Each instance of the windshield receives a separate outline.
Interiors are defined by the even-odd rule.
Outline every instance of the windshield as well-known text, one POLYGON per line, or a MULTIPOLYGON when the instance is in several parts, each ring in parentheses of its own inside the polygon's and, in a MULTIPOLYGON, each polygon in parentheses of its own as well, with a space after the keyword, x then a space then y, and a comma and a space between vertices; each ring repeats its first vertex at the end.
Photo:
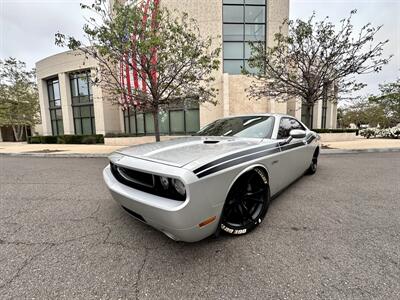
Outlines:
POLYGON ((214 122, 206 126, 194 135, 201 136, 230 136, 250 138, 271 138, 274 125, 274 117, 270 116, 246 116, 244 117, 238 117, 226 118, 214 121, 214 122))

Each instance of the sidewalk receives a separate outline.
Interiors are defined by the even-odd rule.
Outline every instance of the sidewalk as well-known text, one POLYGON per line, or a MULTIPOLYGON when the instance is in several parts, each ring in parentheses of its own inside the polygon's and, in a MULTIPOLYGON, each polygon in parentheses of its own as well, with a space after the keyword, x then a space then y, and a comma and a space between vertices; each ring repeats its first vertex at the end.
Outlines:
POLYGON ((82 155, 106 156, 112 152, 123 147, 119 146, 93 145, 54 144, 29 144, 22 142, 22 143, 0 142, 0 154, 8 154, 13 155, 23 154, 36 156, 40 156, 40 154, 50 156, 58 156, 69 155, 67 156, 82 155))
POLYGON ((356 140, 352 141, 328 142, 322 142, 323 148, 330 149, 356 150, 375 149, 400 148, 400 139, 367 139, 359 136, 356 140))
MULTIPOLYGON (((105 157, 114 151, 126 147, 124 146, 92 145, 51 144, 34 144, 20 143, 0 142, 0 155, 13 155, 17 156, 21 155, 40 156, 56 156, 61 157, 65 156, 100 157, 105 157)), ((357 152, 368 152, 368 149, 374 152, 381 151, 386 149, 389 151, 400 150, 400 139, 366 139, 362 138, 354 141, 330 142, 323 143, 322 153, 326 152, 326 154, 352 151, 357 152)))

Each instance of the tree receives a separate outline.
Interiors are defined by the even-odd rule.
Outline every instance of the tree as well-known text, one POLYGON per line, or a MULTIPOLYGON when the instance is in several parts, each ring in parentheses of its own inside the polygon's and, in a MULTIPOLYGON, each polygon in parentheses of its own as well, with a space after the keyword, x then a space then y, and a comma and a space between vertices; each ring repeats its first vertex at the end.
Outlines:
POLYGON ((252 43, 252 56, 249 62, 250 67, 260 70, 254 76, 261 81, 256 82, 250 87, 249 92, 252 97, 258 99, 265 96, 281 97, 285 102, 287 98, 300 98, 307 109, 309 124, 312 128, 312 109, 318 100, 336 101, 338 94, 344 95, 363 88, 365 84, 357 82, 354 75, 380 71, 383 65, 387 64, 390 58, 382 58, 383 47, 388 41, 374 43, 374 37, 381 27, 373 27, 368 23, 356 34, 350 20, 357 10, 353 10, 348 18, 342 20, 338 29, 326 18, 319 22, 315 21, 315 13, 306 21, 299 20, 293 21, 285 21, 282 27, 288 27, 288 34, 283 33, 282 28, 274 37, 274 46, 266 48, 264 43, 252 43))
POLYGON ((400 123, 400 78, 395 82, 383 84, 380 85, 380 95, 376 96, 371 96, 369 99, 370 102, 375 103, 381 106, 384 111, 386 116, 393 126, 400 123))
POLYGON ((67 37, 60 33, 56 33, 56 45, 66 45, 71 49, 78 50, 87 56, 95 59, 99 65, 94 83, 101 85, 108 95, 108 99, 119 104, 124 109, 140 109, 153 113, 156 141, 160 140, 158 116, 160 110, 168 109, 168 107, 181 104, 183 100, 191 99, 191 102, 199 103, 210 102, 215 104, 215 97, 216 89, 211 86, 214 79, 211 73, 219 68, 220 48, 212 48, 212 39, 201 37, 196 21, 188 18, 187 14, 179 15, 173 14, 158 5, 159 0, 131 1, 121 5, 117 0, 111 11, 107 9, 106 0, 98 0, 90 6, 80 4, 83 9, 87 9, 97 14, 97 18, 90 18, 83 29, 89 41, 88 46, 72 37, 67 37))
POLYGON ((15 141, 21 141, 27 126, 33 126, 39 122, 39 104, 37 88, 35 80, 35 70, 33 69, 29 71, 26 70, 26 64, 23 62, 10 57, 4 60, 0 60, 0 126, 11 126, 13 130, 15 141))
POLYGON ((368 101, 368 99, 364 99, 355 102, 351 105, 343 109, 343 114, 342 118, 343 126, 348 127, 352 123, 358 126, 363 124, 367 124, 372 127, 380 126, 386 128, 391 126, 390 120, 385 115, 384 109, 381 105, 368 101))

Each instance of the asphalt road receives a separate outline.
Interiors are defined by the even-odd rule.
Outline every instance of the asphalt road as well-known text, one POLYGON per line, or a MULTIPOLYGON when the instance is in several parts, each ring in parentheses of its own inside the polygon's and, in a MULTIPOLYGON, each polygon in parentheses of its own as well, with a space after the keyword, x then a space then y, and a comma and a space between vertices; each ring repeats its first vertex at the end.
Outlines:
POLYGON ((106 163, 105 159, 24 158, 0 157, 0 299, 17 298, 58 298, 73 299, 112 298, 185 299, 192 298, 223 299, 287 299, 350 299, 400 299, 400 153, 379 154, 329 155, 322 156, 317 174, 301 178, 273 201, 265 221, 251 234, 237 238, 221 237, 217 239, 207 239, 196 244, 177 243, 125 214, 111 198, 103 183, 101 172, 106 163))

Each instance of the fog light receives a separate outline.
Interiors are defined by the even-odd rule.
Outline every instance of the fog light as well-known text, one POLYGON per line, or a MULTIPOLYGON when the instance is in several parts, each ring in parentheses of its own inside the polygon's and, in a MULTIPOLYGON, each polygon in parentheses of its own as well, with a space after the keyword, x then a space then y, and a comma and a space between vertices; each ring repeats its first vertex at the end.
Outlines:
POLYGON ((186 193, 185 186, 181 180, 177 179, 172 179, 172 183, 175 189, 179 194, 183 196, 186 193))
POLYGON ((169 188, 169 179, 166 177, 160 177, 160 181, 163 188, 166 190, 169 188))

